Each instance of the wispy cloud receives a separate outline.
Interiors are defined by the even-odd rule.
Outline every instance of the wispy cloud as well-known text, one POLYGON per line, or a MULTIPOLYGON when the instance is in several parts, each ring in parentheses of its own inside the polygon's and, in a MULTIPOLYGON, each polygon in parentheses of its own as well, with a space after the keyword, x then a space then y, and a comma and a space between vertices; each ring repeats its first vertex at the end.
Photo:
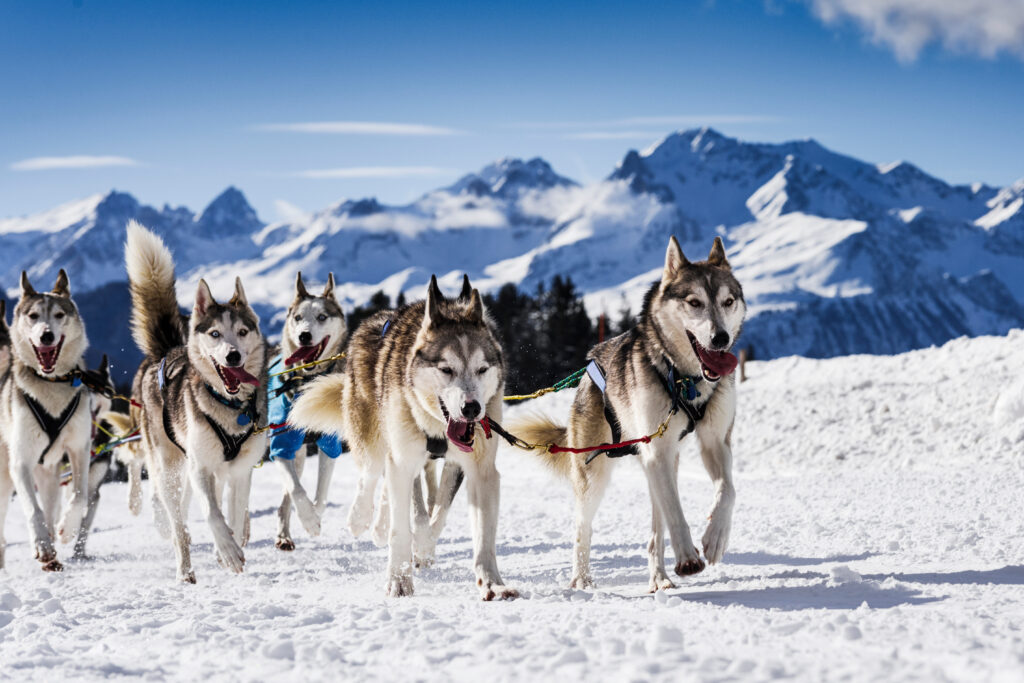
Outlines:
MULTIPOLYGON (((639 116, 593 121, 545 121, 519 122, 507 125, 508 127, 534 129, 610 128, 648 126, 655 127, 684 127, 710 125, 721 125, 780 122, 782 118, 766 115, 740 115, 718 114, 716 115, 683 115, 639 116)), ((627 131, 624 133, 640 134, 636 131, 627 131)))
POLYGON ((1024 59, 1024 3, 1020 0, 805 0, 824 23, 834 25, 851 19, 876 43, 889 47, 902 62, 913 61, 927 44, 937 41, 950 51, 971 53, 990 58, 1006 52, 1024 59))
POLYGON ((451 128, 424 124, 360 121, 322 121, 318 122, 309 122, 261 124, 252 127, 262 131, 291 132, 317 134, 379 135, 392 136, 449 136, 466 134, 467 132, 451 128))
POLYGON ((429 166, 368 166, 366 167, 348 167, 328 169, 305 170, 290 174, 296 177, 315 179, 355 179, 378 178, 396 178, 430 176, 445 175, 457 172, 452 169, 429 166))
POLYGON ((283 199, 278 199, 274 201, 274 208, 280 220, 293 223, 300 223, 304 222, 309 218, 310 214, 301 208, 283 199))
POLYGON ((139 166, 139 162, 131 158, 116 156, 96 156, 78 155, 76 156, 46 157, 34 157, 11 163, 9 169, 17 171, 30 171, 64 169, 78 169, 112 167, 139 166))

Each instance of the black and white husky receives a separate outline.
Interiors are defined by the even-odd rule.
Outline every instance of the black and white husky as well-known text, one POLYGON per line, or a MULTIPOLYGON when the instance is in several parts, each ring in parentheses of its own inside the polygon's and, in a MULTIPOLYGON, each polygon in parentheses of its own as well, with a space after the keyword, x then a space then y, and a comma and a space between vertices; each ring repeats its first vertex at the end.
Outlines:
POLYGON ((52 291, 40 293, 33 288, 24 272, 21 278, 21 297, 14 310, 11 327, 0 336, 9 338, 8 352, 0 352, 0 467, 4 472, 0 477, 0 567, 3 563, 2 527, 13 485, 28 522, 30 547, 46 572, 62 570, 54 545, 54 537, 68 544, 78 535, 88 504, 88 491, 91 431, 89 394, 81 379, 83 356, 88 344, 84 324, 72 299, 67 275, 62 269, 52 291), (66 453, 72 470, 71 491, 59 523, 61 466, 66 453))
MULTIPOLYGON (((634 448, 646 476, 652 501, 652 534, 648 548, 651 591, 674 587, 664 564, 664 532, 667 527, 676 559, 675 574, 682 576, 703 571, 704 564, 683 514, 678 493, 677 474, 680 440, 695 431, 704 465, 715 485, 715 500, 702 541, 705 558, 712 563, 720 562, 728 545, 735 494, 731 475, 732 457, 730 438, 736 410, 735 379, 736 358, 729 352, 741 330, 746 310, 741 286, 732 273, 720 238, 716 238, 707 261, 692 263, 686 259, 673 236, 668 246, 662 279, 648 291, 637 327, 591 349, 589 372, 580 383, 567 427, 556 424, 545 416, 534 414, 509 424, 509 430, 533 443, 555 443, 577 448, 613 443, 654 433, 667 418, 669 424, 663 436, 634 448)), ((571 587, 581 588, 593 586, 590 565, 592 521, 611 477, 613 457, 633 452, 630 448, 596 456, 544 453, 545 462, 572 482, 576 501, 576 526, 571 587)))
POLYGON ((196 582, 190 557, 190 539, 185 524, 186 474, 201 503, 212 533, 219 562, 231 571, 242 573, 249 526, 249 500, 252 470, 266 452, 267 438, 258 428, 266 416, 266 394, 267 354, 257 315, 248 304, 240 279, 236 279, 234 293, 226 305, 215 301, 205 281, 200 280, 192 313, 188 318, 181 314, 176 301, 174 266, 170 252, 160 238, 132 220, 128 225, 125 257, 131 292, 133 335, 145 357, 135 377, 132 395, 143 405, 139 412, 143 448, 149 451, 150 473, 167 514, 177 559, 177 578, 184 582, 196 582), (220 507, 226 489, 227 518, 220 507))

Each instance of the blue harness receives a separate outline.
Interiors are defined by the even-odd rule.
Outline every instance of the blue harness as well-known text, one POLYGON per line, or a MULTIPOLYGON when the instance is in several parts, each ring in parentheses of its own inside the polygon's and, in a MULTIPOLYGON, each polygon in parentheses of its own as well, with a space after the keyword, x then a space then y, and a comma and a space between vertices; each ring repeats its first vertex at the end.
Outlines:
MULTIPOLYGON (((333 435, 323 435, 315 433, 309 433, 290 427, 274 433, 270 439, 270 459, 294 460, 298 451, 306 444, 316 444, 323 453, 334 460, 343 452, 342 444, 339 438, 333 435)), ((268 423, 287 423, 292 406, 292 399, 287 395, 291 387, 286 385, 285 374, 270 378, 268 389, 268 423)), ((277 356, 270 367, 282 364, 282 356, 277 356)))

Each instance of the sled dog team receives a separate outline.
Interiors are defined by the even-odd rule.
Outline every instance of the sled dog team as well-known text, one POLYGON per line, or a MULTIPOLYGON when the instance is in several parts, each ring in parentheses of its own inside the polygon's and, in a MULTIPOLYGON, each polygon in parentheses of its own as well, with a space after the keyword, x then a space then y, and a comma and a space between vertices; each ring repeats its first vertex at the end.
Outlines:
MULTIPOLYGON (((162 239, 134 221, 128 224, 124 256, 131 290, 133 337, 145 356, 133 380, 130 415, 110 411, 111 385, 105 357, 99 370, 85 370, 86 333, 63 269, 51 292, 36 292, 25 273, 9 328, 0 302, 0 569, 4 560, 4 521, 13 490, 28 522, 29 546, 45 571, 60 571, 54 541, 75 542, 75 555, 82 557, 111 453, 106 447, 92 449, 99 432, 122 435, 138 430, 138 440, 117 443, 114 453, 129 471, 129 510, 138 515, 142 504, 141 467, 150 473, 156 526, 174 545, 177 580, 195 583, 186 517, 191 495, 197 496, 213 536, 218 563, 234 572, 243 572, 249 530, 249 498, 253 469, 269 453, 282 477, 284 496, 278 512, 277 548, 292 551, 291 508, 308 534, 318 536, 334 464, 345 439, 360 473, 347 524, 356 537, 371 529, 375 542, 388 545, 387 595, 412 595, 414 568, 430 564, 451 503, 464 482, 468 493, 476 584, 483 600, 517 596, 499 574, 496 551, 500 480, 495 461, 502 411, 507 368, 494 321, 467 277, 457 298, 446 298, 432 277, 425 300, 369 317, 348 338, 346 320, 334 293, 333 274, 321 293, 310 293, 299 273, 278 353, 269 347, 239 278, 228 301, 220 303, 201 279, 190 315, 181 314, 176 300, 174 262, 162 239), (319 452, 319 477, 313 496, 299 482, 306 457, 319 452), (70 465, 71 479, 65 495, 61 490, 61 470, 70 465)), ((665 565, 665 532, 671 542, 677 576, 691 575, 722 559, 728 545, 734 500, 730 440, 736 405, 732 347, 741 329, 747 306, 718 237, 705 261, 689 262, 674 237, 669 240, 661 279, 649 289, 636 327, 591 349, 566 426, 534 411, 505 427, 523 442, 558 445, 581 452, 535 448, 547 465, 570 481, 576 498, 571 587, 593 587, 590 565, 592 522, 619 456, 635 455, 647 478, 653 512, 648 553, 651 591, 674 587, 665 565), (693 433, 716 494, 700 549, 695 545, 680 504, 677 475, 680 441, 693 433), (625 447, 622 442, 653 433, 654 437, 625 447)))

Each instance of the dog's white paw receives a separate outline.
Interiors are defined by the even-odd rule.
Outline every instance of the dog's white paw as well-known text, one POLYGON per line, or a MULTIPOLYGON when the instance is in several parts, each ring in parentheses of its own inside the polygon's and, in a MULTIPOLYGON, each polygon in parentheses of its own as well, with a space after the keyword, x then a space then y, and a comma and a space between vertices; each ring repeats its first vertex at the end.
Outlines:
POLYGON ((218 561, 223 567, 235 573, 243 573, 245 561, 243 550, 233 539, 229 539, 222 543, 218 543, 217 555, 218 561))
POLYGON ((376 523, 373 527, 371 536, 374 543, 377 547, 384 547, 388 545, 390 529, 390 523, 389 518, 385 515, 379 514, 376 523))
POLYGON ((361 504, 358 498, 353 503, 349 511, 347 519, 348 527, 353 536, 359 537, 369 529, 373 520, 373 511, 372 500, 370 505, 361 504))
POLYGON ((701 559, 699 551, 695 547, 691 547, 688 552, 684 552, 684 557, 678 558, 675 567, 675 573, 679 576, 687 576, 699 573, 705 568, 705 562, 701 559))
POLYGON ((573 577, 569 586, 572 589, 576 589, 580 590, 587 589, 592 589, 596 585, 591 575, 589 574, 579 574, 573 577))
POLYGON ((731 523, 726 514, 712 516, 702 539, 704 554, 710 564, 715 564, 721 561, 727 548, 731 529, 731 523))
POLYGON ((313 505, 307 499, 302 504, 296 503, 296 510, 301 523, 308 534, 313 537, 319 536, 321 532, 321 520, 313 505))
POLYGON ((654 573, 651 578, 649 584, 649 592, 654 593, 660 590, 669 590, 678 587, 674 583, 663 570, 654 573))
POLYGON ((180 583, 192 584, 196 584, 196 579, 193 570, 183 571, 178 570, 176 577, 180 583))
POLYGON ((477 583, 483 601, 502 600, 511 600, 519 597, 519 591, 500 584, 488 582, 478 578, 477 583))
POLYGON ((386 592, 389 597, 407 597, 413 595, 413 580, 411 575, 391 574, 386 585, 386 592))

